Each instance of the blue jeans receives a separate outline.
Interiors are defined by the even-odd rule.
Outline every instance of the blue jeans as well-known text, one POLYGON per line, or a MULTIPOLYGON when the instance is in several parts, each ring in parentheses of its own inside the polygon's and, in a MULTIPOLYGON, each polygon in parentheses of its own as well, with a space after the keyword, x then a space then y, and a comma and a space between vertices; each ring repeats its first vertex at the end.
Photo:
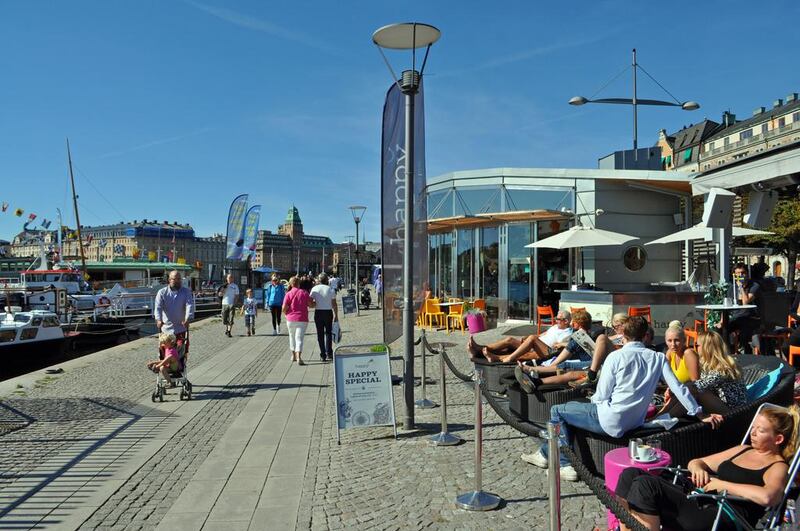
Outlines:
MULTIPOLYGON (((599 422, 596 404, 589 402, 572 402, 551 406, 551 416, 550 421, 560 423, 560 431, 559 446, 567 446, 570 442, 570 436, 567 426, 569 425, 583 429, 594 433, 605 434, 599 422)), ((566 466, 570 464, 569 460, 561 454, 560 459, 560 466, 566 466)), ((548 446, 546 442, 541 448, 541 451, 547 458, 548 454, 548 446)))

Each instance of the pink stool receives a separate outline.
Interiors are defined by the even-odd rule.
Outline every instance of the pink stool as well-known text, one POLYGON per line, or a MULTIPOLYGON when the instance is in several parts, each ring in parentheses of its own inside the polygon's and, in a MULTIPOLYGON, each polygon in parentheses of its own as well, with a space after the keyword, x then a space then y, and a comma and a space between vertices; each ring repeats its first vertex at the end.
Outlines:
MULTIPOLYGON (((662 450, 658 450, 658 459, 649 463, 639 463, 629 458, 628 448, 620 448, 607 452, 604 457, 605 483, 606 488, 611 492, 615 492, 620 475, 627 468, 634 467, 648 472, 653 468, 670 466, 671 462, 671 456, 666 452, 662 450)), ((607 511, 607 521, 609 530, 614 529, 619 525, 619 521, 611 511, 607 511)))

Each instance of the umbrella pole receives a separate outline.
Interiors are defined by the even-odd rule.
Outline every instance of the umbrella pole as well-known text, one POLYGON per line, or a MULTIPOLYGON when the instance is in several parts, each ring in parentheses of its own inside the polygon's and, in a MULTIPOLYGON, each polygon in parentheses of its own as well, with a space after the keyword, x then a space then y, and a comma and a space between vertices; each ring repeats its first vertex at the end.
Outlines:
POLYGON ((585 283, 585 277, 584 260, 583 249, 581 248, 579 252, 580 252, 581 269, 581 283, 579 284, 584 285, 585 283))

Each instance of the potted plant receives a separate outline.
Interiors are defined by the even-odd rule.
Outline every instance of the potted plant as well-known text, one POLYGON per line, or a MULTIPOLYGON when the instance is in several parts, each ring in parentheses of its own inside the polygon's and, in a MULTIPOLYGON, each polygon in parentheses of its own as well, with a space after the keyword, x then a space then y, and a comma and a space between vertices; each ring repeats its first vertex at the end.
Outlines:
MULTIPOLYGON (((710 284, 707 292, 704 296, 704 300, 706 304, 722 304, 728 295, 729 285, 725 280, 720 282, 710 284)), ((721 316, 720 312, 716 311, 708 311, 707 318, 706 329, 711 330, 720 322, 721 316)))
POLYGON ((465 320, 470 334, 478 333, 486 330, 485 317, 486 319, 486 313, 479 308, 469 308, 465 313, 465 320))

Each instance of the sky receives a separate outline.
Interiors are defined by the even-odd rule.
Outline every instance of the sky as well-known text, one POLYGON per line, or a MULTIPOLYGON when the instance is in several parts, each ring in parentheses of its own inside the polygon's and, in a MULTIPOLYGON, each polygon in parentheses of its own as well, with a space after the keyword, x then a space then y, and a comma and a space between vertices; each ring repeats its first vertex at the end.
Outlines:
MULTIPOLYGON (((298 208, 307 234, 327 235, 337 242, 355 233, 349 205, 368 206, 360 229, 368 241, 379 239, 381 111, 391 77, 370 37, 377 28, 395 22, 421 21, 439 27, 443 36, 432 48, 425 72, 426 170, 429 178, 453 171, 502 167, 596 168, 598 157, 632 146, 632 109, 615 105, 568 106, 571 96, 631 97, 631 48, 637 48, 639 64, 680 101, 697 100, 702 109, 691 112, 662 107, 639 108, 639 146, 654 145, 662 128, 672 132, 706 118, 718 121, 726 109, 745 119, 758 107, 800 90, 796 34, 791 23, 800 13, 800 2, 780 0, 762 4, 735 0, 654 4, 637 1, 551 2, 421 1, 387 2, 372 0, 265 2, 258 0, 76 0, 72 1, 0 0, 0 201, 9 202, 9 211, 0 214, 0 239, 12 239, 24 222, 10 212, 16 208, 53 220, 59 207, 67 224, 73 225, 65 139, 70 140, 82 225, 100 225, 145 218, 190 223, 199 237, 224 232, 230 201, 242 192, 250 195, 250 204, 262 204, 261 229, 276 230, 293 204, 298 208)), ((656 83, 640 72, 638 97, 672 100, 656 83)), ((409 53, 388 54, 396 72, 410 67, 409 53)))

